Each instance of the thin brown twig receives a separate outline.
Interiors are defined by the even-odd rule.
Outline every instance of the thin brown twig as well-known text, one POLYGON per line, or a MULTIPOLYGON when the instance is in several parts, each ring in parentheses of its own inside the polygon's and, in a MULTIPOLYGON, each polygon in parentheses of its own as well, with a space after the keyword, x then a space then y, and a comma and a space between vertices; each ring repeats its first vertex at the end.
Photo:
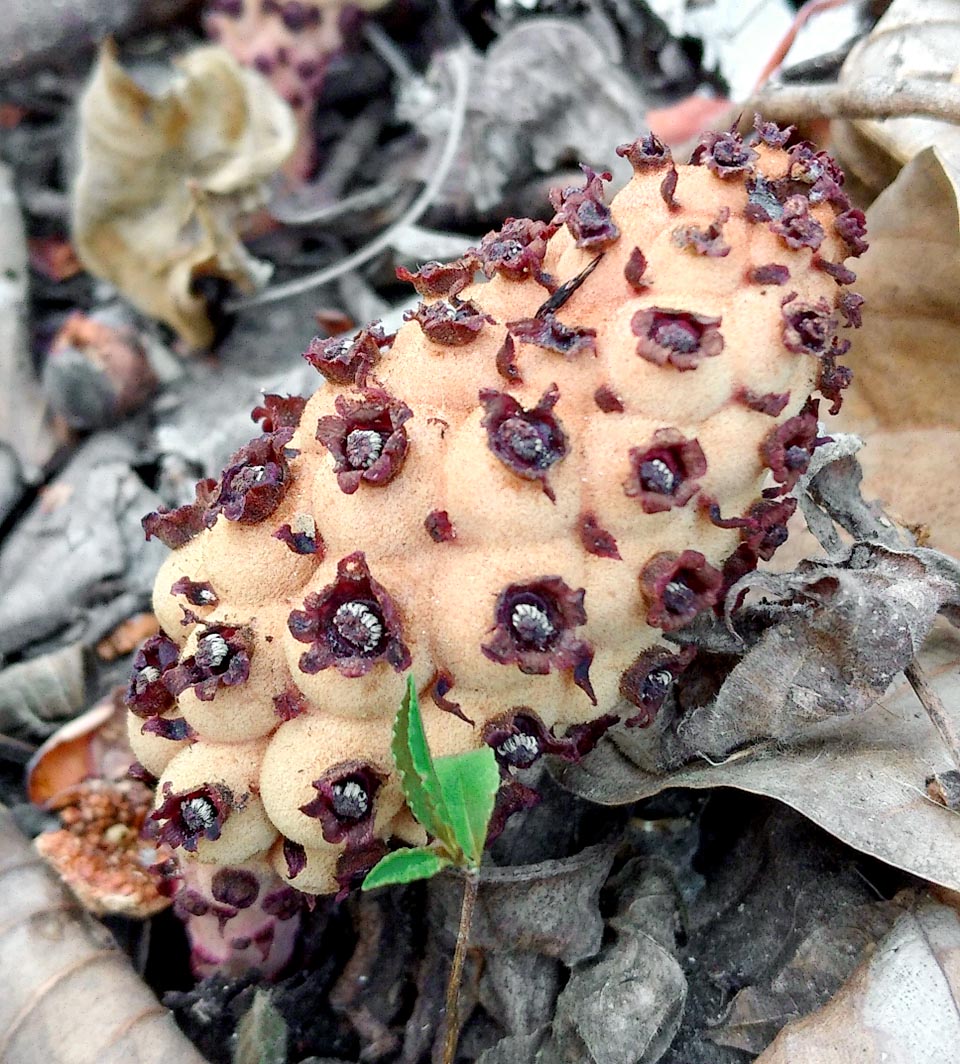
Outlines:
POLYGON ((882 78, 867 78, 852 84, 778 86, 756 94, 743 105, 744 117, 752 119, 753 112, 759 112, 767 121, 784 122, 804 121, 819 118, 870 119, 921 116, 960 124, 960 85, 921 79, 893 80, 882 78))
POLYGON ((459 1034, 459 998, 463 969, 469 942, 469 937, 479 885, 479 869, 471 869, 466 873, 457 941, 447 987, 445 1006, 445 1024, 443 1064, 454 1064, 459 1034))
POLYGON ((905 675, 923 706, 948 750, 956 767, 960 771, 960 739, 940 697, 930 685, 918 663, 915 659, 904 670, 905 675))

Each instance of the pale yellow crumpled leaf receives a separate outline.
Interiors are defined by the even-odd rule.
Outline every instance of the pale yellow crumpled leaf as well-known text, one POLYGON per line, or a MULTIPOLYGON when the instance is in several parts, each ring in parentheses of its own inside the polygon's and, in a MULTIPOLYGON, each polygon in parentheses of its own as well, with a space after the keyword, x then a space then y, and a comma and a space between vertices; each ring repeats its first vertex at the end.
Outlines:
MULTIPOLYGON (((922 79, 935 83, 957 82, 960 51, 960 4, 955 0, 894 0, 872 31, 853 48, 844 64, 840 78, 841 84, 856 86, 866 80, 880 79, 895 81, 922 79)), ((831 143, 845 169, 874 194, 890 183, 902 166, 925 148, 936 144, 948 160, 960 167, 960 128, 945 121, 924 117, 834 121, 831 125, 831 143)))
POLYGON ((937 146, 919 152, 867 210, 870 249, 854 264, 858 274, 856 288, 865 298, 862 327, 855 336, 850 361, 855 377, 843 410, 832 426, 861 435, 867 444, 858 457, 864 469, 864 496, 880 499, 890 514, 905 523, 929 527, 932 547, 960 556, 960 360, 960 205, 960 172, 937 146))
POLYGON ((952 908, 926 900, 901 917, 879 945, 875 953, 854 974, 842 990, 821 1009, 807 1017, 787 1025, 768 1048, 756 1059, 756 1064, 850 1064, 919 1064, 956 1061, 960 1044, 960 915, 952 908))
POLYGON ((247 292, 266 282, 270 268, 250 256, 237 235, 242 218, 263 203, 264 181, 275 173, 296 146, 296 126, 291 109, 257 72, 243 69, 221 46, 199 47, 178 59, 169 87, 155 96, 143 88, 120 67, 112 44, 105 45, 80 105, 80 167, 73 192, 73 242, 87 270, 112 282, 140 311, 166 322, 194 349, 208 346, 214 336, 203 299, 192 292, 194 279, 205 274, 228 279, 247 292))

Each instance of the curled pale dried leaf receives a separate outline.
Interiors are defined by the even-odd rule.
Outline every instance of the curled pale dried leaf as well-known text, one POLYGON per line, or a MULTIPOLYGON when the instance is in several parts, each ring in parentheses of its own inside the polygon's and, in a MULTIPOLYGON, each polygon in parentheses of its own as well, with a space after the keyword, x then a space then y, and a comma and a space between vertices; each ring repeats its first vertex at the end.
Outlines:
POLYGON ((80 104, 80 168, 73 192, 73 240, 84 265, 92 272, 113 282, 138 309, 169 324, 193 348, 207 347, 214 336, 204 300, 195 287, 203 276, 224 279, 249 292, 265 282, 270 269, 250 256, 239 239, 239 222, 261 202, 263 182, 279 168, 295 146, 296 128, 290 108, 256 72, 241 68, 222 47, 197 48, 181 57, 167 89, 155 96, 139 85, 118 63, 113 45, 106 44, 80 104))
POLYGON ((852 1060, 898 1064, 953 1059, 960 1036, 960 917, 955 910, 927 899, 901 917, 875 951, 834 998, 819 1011, 784 1028, 773 1043, 757 1060, 757 1064, 797 1064, 814 1060, 821 1064, 841 1064, 852 1060))

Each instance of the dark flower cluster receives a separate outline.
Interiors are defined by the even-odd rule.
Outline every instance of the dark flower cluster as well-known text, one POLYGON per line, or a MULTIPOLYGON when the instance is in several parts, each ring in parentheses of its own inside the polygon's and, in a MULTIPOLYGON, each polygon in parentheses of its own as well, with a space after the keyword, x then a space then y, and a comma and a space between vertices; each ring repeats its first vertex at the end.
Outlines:
POLYGON ((479 399, 485 410, 481 425, 486 429, 489 448, 498 459, 516 475, 528 480, 539 481, 545 494, 554 502, 555 495, 547 479, 550 469, 568 454, 568 440, 562 426, 553 413, 553 409, 559 399, 559 391, 555 385, 550 385, 533 408, 526 410, 510 395, 490 389, 481 389, 479 399))
POLYGON ((680 553, 660 552, 647 562, 640 575, 641 589, 648 603, 647 624, 665 631, 673 631, 691 622, 700 612, 715 605, 720 595, 722 575, 707 562, 703 554, 693 550, 685 550, 680 553))
POLYGON ((631 448, 629 454, 630 474, 624 484, 624 491, 628 496, 638 498, 645 513, 652 514, 684 506, 701 488, 697 482, 707 471, 707 460, 697 439, 689 440, 675 428, 664 428, 656 431, 652 442, 648 446, 631 448))
POLYGON ((237 686, 247 681, 249 674, 250 660, 254 647, 253 636, 248 628, 217 623, 209 624, 199 622, 203 630, 199 632, 195 652, 166 674, 164 681, 171 693, 176 696, 191 687, 200 701, 211 701, 220 687, 237 686))
POLYGON ((362 838, 371 838, 376 794, 387 778, 370 764, 360 761, 345 761, 330 768, 310 784, 317 792, 317 797, 300 807, 300 812, 320 821, 323 837, 328 843, 338 844, 348 839, 355 843, 362 838))
POLYGON ((533 581, 509 585, 499 594, 494 613, 494 627, 491 639, 480 648, 490 660, 505 665, 516 664, 525 675, 545 675, 554 669, 571 671, 574 683, 582 689, 595 705, 596 698, 588 675, 594 652, 590 644, 575 635, 574 629, 587 621, 583 603, 585 589, 572 590, 559 576, 546 576, 533 581))
POLYGON ((652 724, 676 681, 692 660, 696 653, 695 647, 685 646, 679 652, 656 646, 643 651, 623 673, 620 680, 619 691, 622 698, 637 708, 638 713, 624 721, 627 727, 647 727, 652 724))
POLYGON ((454 296, 449 300, 437 300, 428 304, 420 303, 415 311, 407 311, 404 315, 404 321, 417 320, 424 334, 431 341, 446 346, 463 346, 473 341, 486 323, 493 323, 493 319, 470 301, 462 301, 454 296))
POLYGON ((659 366, 669 363, 682 372, 696 369, 704 358, 719 355, 725 344, 719 329, 721 318, 697 314, 693 312, 656 307, 636 311, 631 321, 631 329, 639 339, 636 352, 639 356, 659 366))
POLYGON ((319 592, 307 595, 303 610, 293 610, 288 619, 288 628, 295 639, 311 645, 300 657, 299 667, 304 673, 313 674, 334 665, 343 676, 354 678, 364 675, 378 662, 385 662, 399 672, 408 667, 411 660, 409 651, 402 640, 399 614, 389 594, 371 575, 363 552, 357 551, 338 562, 336 580, 319 592))
POLYGON ((377 486, 385 485, 399 472, 407 452, 408 442, 405 423, 413 414, 406 404, 391 397, 381 389, 362 389, 360 399, 338 394, 335 400, 336 415, 323 416, 318 421, 315 438, 327 448, 335 460, 334 469, 340 489, 346 494, 354 493, 362 482, 377 486))
POLYGON ((384 333, 379 322, 375 322, 361 330, 351 339, 341 337, 313 338, 302 357, 315 368, 331 383, 342 385, 354 384, 363 388, 371 371, 382 358, 382 350, 392 342, 393 336, 384 333))
POLYGON ((643 175, 648 172, 675 166, 670 148, 651 132, 638 138, 635 142, 619 145, 616 149, 616 154, 622 158, 627 158, 636 174, 643 175))
POLYGON ((555 226, 565 224, 575 240, 577 247, 589 250, 601 250, 619 238, 620 232, 604 199, 603 182, 611 180, 611 172, 597 172, 588 166, 580 164, 586 179, 583 187, 572 186, 550 191, 550 201, 556 212, 551 224, 555 226))

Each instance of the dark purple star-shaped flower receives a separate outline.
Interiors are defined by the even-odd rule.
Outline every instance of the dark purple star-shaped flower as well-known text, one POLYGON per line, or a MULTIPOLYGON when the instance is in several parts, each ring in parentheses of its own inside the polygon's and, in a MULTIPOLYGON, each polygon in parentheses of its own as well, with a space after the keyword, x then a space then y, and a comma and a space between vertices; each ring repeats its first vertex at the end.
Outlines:
POLYGON ((830 305, 822 298, 815 304, 797 300, 796 293, 792 293, 782 302, 782 333, 784 346, 793 353, 805 353, 820 357, 832 352, 839 322, 832 314, 830 305))
POLYGON ((612 217, 610 209, 604 202, 603 182, 611 180, 611 172, 597 172, 584 164, 580 164, 586 179, 583 187, 573 186, 551 189, 550 201, 556 212, 551 224, 555 226, 565 224, 575 240, 577 247, 590 250, 601 250, 619 238, 620 232, 612 217))
POLYGON ((558 320, 554 314, 548 312, 542 316, 510 322, 506 326, 511 337, 519 341, 532 344, 563 355, 568 358, 573 358, 583 353, 596 354, 596 330, 588 327, 569 326, 558 320))
POLYGON ((526 218, 508 218, 501 229, 487 233, 475 251, 485 275, 489 278, 496 274, 517 282, 531 276, 546 288, 552 288, 554 281, 542 268, 549 238, 556 232, 558 226, 526 218))
POLYGON ((516 664, 525 675, 545 675, 554 669, 572 671, 574 683, 582 689, 595 705, 596 700, 589 677, 594 651, 588 642, 576 636, 574 629, 587 621, 583 603, 585 589, 572 590, 559 576, 545 576, 529 582, 510 584, 499 595, 495 606, 493 635, 481 648, 487 658, 502 665, 516 664))
POLYGON ((783 148, 795 131, 795 127, 789 126, 781 128, 775 122, 764 121, 759 114, 755 114, 754 121, 754 128, 760 140, 769 147, 778 148, 783 148))
POLYGON ((754 173, 753 163, 758 157, 757 152, 752 148, 744 144, 742 138, 735 132, 723 132, 709 131, 704 133, 692 154, 690 161, 693 165, 705 165, 719 177, 724 178, 754 173))
POLYGON ((673 166, 672 150, 651 132, 643 135, 633 142, 620 145, 615 149, 617 155, 628 160, 636 173, 641 174, 673 166))
POLYGON ((807 197, 800 195, 794 195, 787 198, 783 204, 779 216, 771 220, 769 224, 770 230, 780 237, 788 247, 795 250, 804 247, 809 247, 815 251, 819 248, 825 235, 822 225, 810 214, 807 197))
POLYGON ((378 662, 386 662, 399 672, 408 667, 411 659, 409 651, 402 640, 399 614, 389 594, 370 574, 363 551, 357 551, 338 562, 336 580, 321 591, 307 595, 303 610, 293 610, 288 619, 288 627, 294 638, 311 646, 300 656, 300 670, 311 675, 334 665, 343 676, 354 678, 364 675, 378 662))
POLYGON ((641 589, 648 604, 647 624, 665 631, 673 631, 689 623, 702 611, 713 606, 718 601, 722 580, 722 574, 708 563, 702 553, 692 550, 679 552, 660 552, 647 562, 640 575, 641 589))
POLYGON ((433 261, 427 262, 413 273, 404 267, 398 267, 395 272, 398 279, 412 284, 419 295, 430 298, 445 296, 454 297, 473 281, 474 274, 481 264, 476 252, 471 249, 463 257, 448 263, 433 261))
POLYGON ((250 661, 254 646, 252 633, 247 628, 224 624, 199 622, 203 629, 199 635, 195 652, 165 674, 164 681, 170 692, 175 696, 192 687, 196 696, 201 701, 211 701, 220 687, 236 686, 245 682, 249 677, 250 661))
POLYGON ((657 513, 684 506, 701 489, 697 481, 707 472, 707 461, 697 439, 689 440, 675 428, 664 428, 656 431, 652 442, 648 446, 631 448, 629 455, 631 472, 624 484, 624 491, 630 497, 638 498, 645 513, 657 513))
POLYGON ((163 713, 174 705, 174 698, 164 682, 164 675, 175 667, 179 658, 179 649, 176 643, 162 633, 148 638, 140 647, 134 657, 130 679, 124 697, 124 703, 137 717, 146 718, 163 713))
POLYGON ((206 478, 197 482, 195 489, 195 501, 171 510, 162 508, 145 516, 141 522, 147 540, 155 537, 172 550, 184 545, 208 526, 207 517, 210 507, 214 505, 217 497, 217 481, 211 478, 206 478))
POLYGON ((760 452, 765 465, 771 470, 774 478, 781 486, 777 494, 789 492, 796 484, 801 475, 806 472, 814 449, 821 441, 818 437, 818 401, 809 399, 800 413, 788 419, 771 431, 761 445, 760 452))
POLYGON ((205 520, 210 527, 220 513, 229 520, 244 524, 253 524, 262 521, 277 509, 291 481, 288 453, 285 448, 293 433, 293 429, 286 428, 257 437, 234 454, 221 477, 216 502, 208 509, 205 520))
POLYGON ((627 727, 647 727, 652 724, 677 679, 688 666, 696 654, 696 648, 689 646, 683 647, 679 652, 656 646, 643 651, 621 675, 619 691, 622 698, 636 707, 639 712, 625 721, 627 727))
POLYGON ((631 329, 638 338, 637 354, 656 365, 662 366, 669 363, 681 371, 695 370, 703 358, 717 356, 724 348, 724 339, 719 330, 721 318, 659 307, 650 307, 636 312, 631 321, 631 329))
POLYGON ((404 321, 417 320, 425 336, 430 340, 441 345, 459 347, 472 342, 487 323, 493 323, 494 319, 485 313, 470 301, 462 301, 454 296, 449 300, 437 300, 428 304, 421 302, 415 311, 407 311, 404 315, 404 321))
POLYGON ((264 433, 272 433, 286 428, 296 429, 299 424, 302 413, 308 398, 301 396, 283 396, 276 394, 264 394, 262 405, 255 407, 251 414, 252 421, 260 421, 264 433))
POLYGON ((219 598, 209 582, 195 582, 186 577, 181 577, 171 585, 170 594, 175 596, 183 595, 192 606, 203 607, 213 607, 219 604, 219 598))
POLYGON ((331 383, 342 385, 354 384, 363 388, 370 372, 381 359, 382 350, 392 342, 394 336, 385 334, 378 321, 359 331, 352 339, 342 337, 314 338, 302 356, 331 383))
POLYGON ((342 762, 330 768, 310 784, 317 792, 317 797, 300 807, 300 813, 319 820, 324 839, 330 844, 339 844, 349 838, 355 840, 369 835, 373 824, 376 794, 388 777, 366 762, 353 760, 342 762))
POLYGON ((831 402, 829 410, 830 415, 836 415, 842 407, 843 396, 842 392, 849 387, 853 377, 852 370, 848 367, 838 364, 831 353, 819 360, 817 381, 816 388, 824 398, 831 402))
POLYGON ((282 542, 294 553, 300 555, 318 555, 317 560, 322 561, 325 554, 325 545, 322 537, 317 530, 316 523, 312 516, 308 514, 298 514, 294 520, 294 524, 286 523, 280 526, 273 534, 273 538, 282 542))
POLYGON ((202 837, 214 842, 220 837, 223 825, 232 810, 236 807, 230 789, 222 784, 215 785, 205 784, 188 792, 174 793, 168 780, 164 785, 162 795, 164 800, 150 815, 147 822, 150 826, 147 830, 164 844, 172 848, 181 847, 190 852, 195 852, 202 837))
POLYGON ((362 389, 360 399, 338 394, 334 402, 338 414, 320 417, 315 436, 329 450, 335 461, 334 469, 340 489, 347 494, 355 492, 362 482, 375 486, 385 485, 399 472, 407 452, 408 442, 405 423, 412 415, 410 408, 402 401, 394 399, 381 389, 362 389))
POLYGON ((743 543, 761 559, 770 560, 776 551, 788 538, 788 522, 797 507, 797 500, 791 497, 779 499, 763 499, 756 502, 749 509, 746 516, 751 523, 740 530, 743 543))
POLYGON ((833 223, 837 232, 848 245, 852 256, 859 257, 868 249, 869 245, 865 238, 867 234, 865 213, 860 209, 852 208, 838 215, 833 223))
POLYGON ((554 465, 565 457, 569 450, 567 437, 561 424, 552 411, 559 398, 559 389, 554 383, 546 390, 533 408, 526 410, 510 395, 490 389, 481 389, 479 399, 485 410, 481 425, 487 432, 488 446, 495 456, 514 473, 524 479, 541 482, 542 490, 554 502, 555 495, 547 480, 548 473, 554 465))
POLYGON ((483 740, 494 752, 503 777, 510 778, 512 771, 527 769, 545 754, 558 756, 567 761, 576 762, 595 747, 600 738, 619 718, 612 715, 605 715, 585 724, 572 726, 561 738, 545 726, 540 716, 527 706, 520 706, 485 724, 482 733, 483 740))

